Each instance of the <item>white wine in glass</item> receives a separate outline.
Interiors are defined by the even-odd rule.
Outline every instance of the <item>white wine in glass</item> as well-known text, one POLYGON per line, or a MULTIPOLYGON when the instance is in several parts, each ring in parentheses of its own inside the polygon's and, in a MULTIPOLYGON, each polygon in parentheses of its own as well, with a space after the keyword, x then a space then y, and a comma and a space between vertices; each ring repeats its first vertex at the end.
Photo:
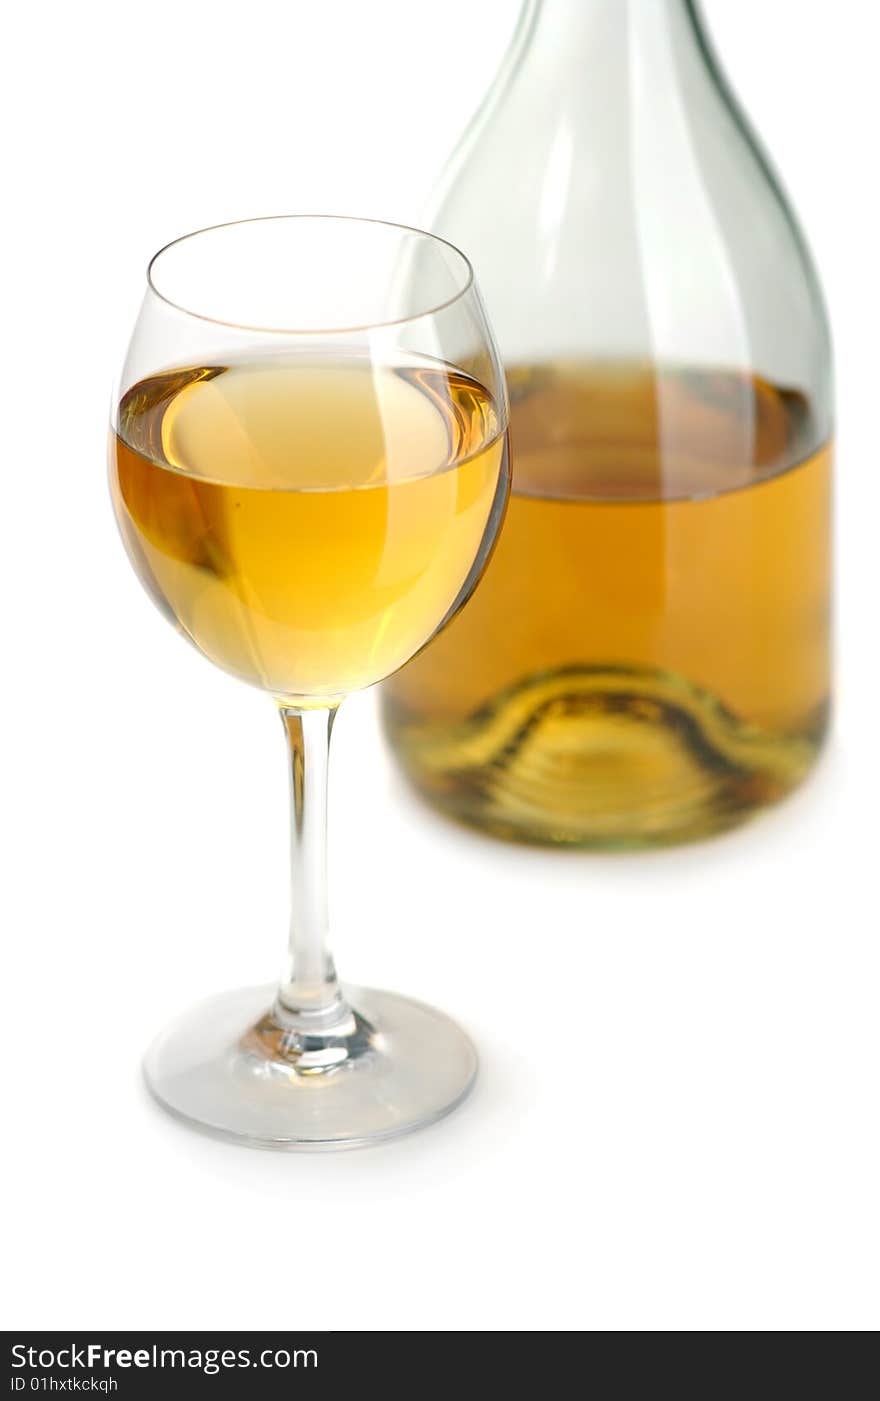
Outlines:
POLYGON ((414 654, 455 602, 480 550, 498 491, 504 439, 492 399, 479 383, 445 364, 413 359, 375 369, 367 357, 355 354, 321 363, 288 358, 255 364, 203 367, 154 376, 133 386, 121 402, 114 477, 118 518, 142 580, 167 606, 182 629, 212 661, 285 701, 342 696, 381 680, 414 654))
POLYGON ((120 387, 111 445, 111 488, 116 514, 131 562, 155 602, 207 658, 275 698, 289 743, 293 808, 293 873, 290 960, 279 988, 227 993, 182 1018, 154 1046, 146 1062, 147 1083, 166 1108, 206 1129, 259 1145, 332 1148, 385 1138, 431 1121, 458 1104, 473 1080, 476 1060, 468 1038, 441 1013, 388 993, 340 988, 328 949, 325 854, 327 753, 332 721, 342 698, 389 675, 413 656, 469 596, 488 557, 503 514, 508 488, 505 385, 466 258, 449 245, 419 232, 371 221, 294 217, 223 226, 181 239, 157 255, 120 387))

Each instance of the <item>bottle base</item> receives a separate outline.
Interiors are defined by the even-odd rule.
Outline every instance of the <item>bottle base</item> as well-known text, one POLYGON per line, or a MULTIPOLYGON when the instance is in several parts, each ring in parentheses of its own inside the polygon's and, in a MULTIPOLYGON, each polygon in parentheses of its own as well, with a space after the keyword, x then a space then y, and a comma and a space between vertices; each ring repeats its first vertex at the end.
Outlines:
POLYGON ((409 724, 391 703, 386 703, 385 725, 408 776, 422 796, 448 816, 499 837, 524 843, 609 850, 639 849, 696 841, 735 827, 787 795, 803 780, 817 757, 827 727, 828 705, 798 734, 779 734, 750 725, 730 713, 716 697, 673 674, 641 668, 572 667, 534 676, 508 690, 460 724, 409 724))

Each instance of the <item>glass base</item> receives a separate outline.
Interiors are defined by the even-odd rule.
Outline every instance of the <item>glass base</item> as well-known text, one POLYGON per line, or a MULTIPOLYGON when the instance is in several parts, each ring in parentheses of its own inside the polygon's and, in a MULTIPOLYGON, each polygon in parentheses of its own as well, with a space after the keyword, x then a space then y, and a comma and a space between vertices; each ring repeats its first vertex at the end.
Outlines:
POLYGON ((320 1150, 364 1146, 411 1132, 448 1114, 465 1098, 475 1079, 477 1060, 472 1042, 450 1019, 432 1007, 388 992, 357 988, 344 989, 349 1006, 355 1009, 350 1034, 323 1039, 320 1049, 278 1026, 271 1011, 276 988, 267 986, 224 992, 184 1014, 157 1038, 145 1057, 144 1072, 149 1089, 160 1104, 177 1117, 206 1132, 253 1146, 290 1150, 320 1150))

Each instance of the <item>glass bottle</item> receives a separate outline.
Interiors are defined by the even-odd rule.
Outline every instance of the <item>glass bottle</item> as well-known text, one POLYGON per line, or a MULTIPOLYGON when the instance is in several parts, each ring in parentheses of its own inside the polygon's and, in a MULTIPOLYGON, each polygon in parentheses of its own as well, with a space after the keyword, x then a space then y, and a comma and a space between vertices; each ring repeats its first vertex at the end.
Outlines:
POLYGON ((691 839, 727 828, 789 792, 808 773, 826 730, 829 704, 831 359, 826 313, 810 257, 785 196, 720 71, 694 0, 527 0, 502 70, 451 162, 438 198, 434 227, 470 254, 495 324, 510 387, 513 495, 494 557, 475 596, 435 639, 383 688, 385 726, 406 773, 425 796, 451 815, 504 837, 599 847, 631 847, 691 839))

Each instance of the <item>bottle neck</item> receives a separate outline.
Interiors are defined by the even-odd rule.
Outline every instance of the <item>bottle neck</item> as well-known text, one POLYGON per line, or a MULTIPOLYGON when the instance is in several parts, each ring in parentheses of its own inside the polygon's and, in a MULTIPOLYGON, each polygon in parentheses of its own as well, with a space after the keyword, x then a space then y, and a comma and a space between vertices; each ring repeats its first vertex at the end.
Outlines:
POLYGON ((523 81, 580 114, 587 131, 596 120, 602 126, 633 103, 667 102, 672 91, 693 91, 718 82, 697 0, 525 0, 504 68, 495 91, 523 81))
POLYGON ((702 26, 696 0, 525 0, 519 30, 526 44, 538 57, 552 60, 557 65, 568 61, 576 64, 615 63, 615 56, 624 56, 635 47, 644 50, 653 46, 666 49, 673 47, 681 53, 689 51, 696 57, 700 56, 702 26))
POLYGON ((530 13, 536 33, 564 38, 586 33, 608 31, 625 32, 646 24, 653 25, 660 20, 690 33, 699 23, 696 0, 524 0, 523 15, 530 13))

